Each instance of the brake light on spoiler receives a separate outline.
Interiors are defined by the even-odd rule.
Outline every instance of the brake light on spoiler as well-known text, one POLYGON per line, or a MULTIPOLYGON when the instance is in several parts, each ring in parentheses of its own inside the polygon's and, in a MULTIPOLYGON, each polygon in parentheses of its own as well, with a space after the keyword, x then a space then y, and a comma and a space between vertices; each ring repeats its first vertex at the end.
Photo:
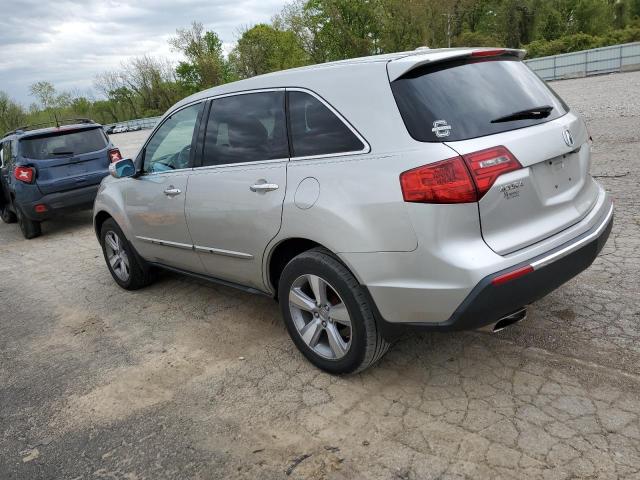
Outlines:
POLYGON ((451 158, 403 172, 400 176, 400 181, 404 200, 408 202, 445 204, 478 202, 491 187, 500 175, 522 168, 521 164, 505 146, 498 146, 468 154, 451 158))
POLYGON ((471 57, 478 57, 482 58, 498 56, 504 55, 507 51, 506 49, 489 49, 487 50, 478 50, 474 51, 471 53, 471 57))

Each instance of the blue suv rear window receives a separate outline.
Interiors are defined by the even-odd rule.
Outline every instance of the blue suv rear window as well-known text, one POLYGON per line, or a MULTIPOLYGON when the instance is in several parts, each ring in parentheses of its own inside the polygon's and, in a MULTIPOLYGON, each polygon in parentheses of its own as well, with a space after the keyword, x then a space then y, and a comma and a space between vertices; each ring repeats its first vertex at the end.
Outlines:
POLYGON ((101 150, 107 146, 107 140, 101 128, 79 130, 58 132, 41 136, 34 136, 21 139, 19 150, 20 156, 31 159, 40 160, 66 156, 72 156, 84 154, 101 150))

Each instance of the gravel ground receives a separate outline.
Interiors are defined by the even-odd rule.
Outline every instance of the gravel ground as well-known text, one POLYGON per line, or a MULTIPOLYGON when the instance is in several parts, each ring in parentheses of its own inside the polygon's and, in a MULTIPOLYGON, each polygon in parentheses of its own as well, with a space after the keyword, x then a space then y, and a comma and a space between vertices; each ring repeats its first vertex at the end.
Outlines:
MULTIPOLYGON (((558 82, 553 85, 571 106, 586 116, 595 140, 593 170, 616 200, 616 224, 607 246, 591 268, 530 308, 529 319, 499 334, 463 333, 416 335, 398 342, 378 366, 354 377, 332 377, 315 369, 294 349, 272 300, 166 273, 151 287, 133 294, 120 290, 110 278, 91 228, 88 211, 43 225, 45 236, 29 242, 22 239, 15 225, 0 225, 0 479, 212 479, 216 478, 393 479, 459 478, 640 478, 640 280, 640 202, 638 198, 640 143, 640 72, 558 82)), ((112 136, 127 155, 148 131, 112 136)))

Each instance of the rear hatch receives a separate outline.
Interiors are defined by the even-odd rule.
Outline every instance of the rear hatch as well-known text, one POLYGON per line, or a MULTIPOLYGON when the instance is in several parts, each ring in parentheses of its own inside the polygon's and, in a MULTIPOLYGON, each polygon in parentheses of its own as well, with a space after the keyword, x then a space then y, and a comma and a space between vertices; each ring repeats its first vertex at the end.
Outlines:
POLYGON ((511 51, 479 51, 447 60, 420 65, 391 82, 392 90, 409 133, 418 141, 443 143, 452 149, 452 156, 460 156, 475 182, 482 235, 488 246, 501 255, 516 251, 553 235, 580 221, 596 203, 598 187, 589 175, 590 149, 588 134, 584 122, 570 111, 564 102, 511 51))
POLYGON ((43 194, 57 193, 98 184, 108 173, 109 160, 107 139, 99 125, 87 128, 62 128, 39 135, 31 135, 21 139, 19 148, 20 156, 36 168, 36 184, 43 194))

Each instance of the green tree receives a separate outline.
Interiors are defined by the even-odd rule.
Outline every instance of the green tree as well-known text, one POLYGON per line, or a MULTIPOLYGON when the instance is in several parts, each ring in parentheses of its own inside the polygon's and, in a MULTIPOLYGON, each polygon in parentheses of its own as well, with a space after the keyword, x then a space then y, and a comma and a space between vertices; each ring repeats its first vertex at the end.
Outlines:
POLYGON ((613 20, 613 12, 611 6, 604 0, 578 0, 574 10, 576 31, 582 33, 593 35, 603 34, 610 30, 613 20))
POLYGON ((10 99, 6 92, 0 91, 0 135, 2 135, 6 132, 25 124, 27 121, 27 116, 23 108, 17 103, 10 99))
POLYGON ((308 56, 302 48, 293 32, 280 30, 265 24, 259 24, 243 32, 236 46, 231 53, 229 59, 237 75, 241 78, 245 78, 284 69, 306 65, 308 61, 308 56))
POLYGON ((379 11, 381 29, 379 46, 383 52, 392 52, 412 50, 420 46, 426 46, 427 33, 426 12, 423 1, 419 0, 384 0, 380 6, 379 11))
POLYGON ((337 60, 369 55, 381 52, 380 43, 380 27, 379 16, 380 0, 308 0, 304 7, 306 16, 310 29, 315 32, 317 45, 324 51, 325 60, 337 60))
POLYGON ((53 107, 56 99, 56 91, 54 87, 50 82, 44 81, 39 81, 31 85, 29 89, 31 95, 35 97, 41 104, 42 108, 46 110, 53 107))
POLYGON ((189 93, 222 84, 231 80, 231 72, 223 54, 222 42, 217 34, 212 31, 205 31, 202 23, 194 21, 190 28, 176 30, 176 36, 169 40, 170 46, 176 51, 183 53, 187 61, 180 62, 176 69, 178 79, 189 92, 189 93))

